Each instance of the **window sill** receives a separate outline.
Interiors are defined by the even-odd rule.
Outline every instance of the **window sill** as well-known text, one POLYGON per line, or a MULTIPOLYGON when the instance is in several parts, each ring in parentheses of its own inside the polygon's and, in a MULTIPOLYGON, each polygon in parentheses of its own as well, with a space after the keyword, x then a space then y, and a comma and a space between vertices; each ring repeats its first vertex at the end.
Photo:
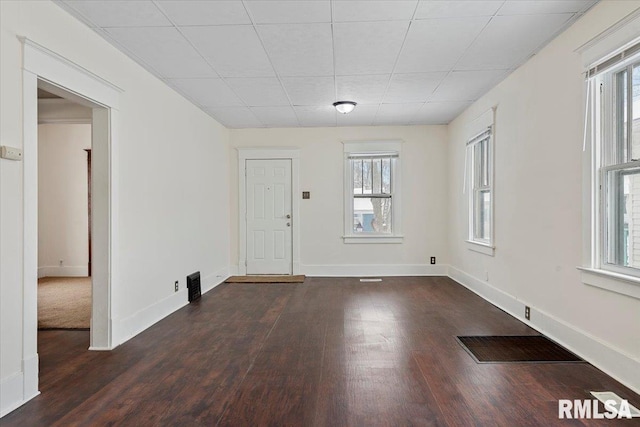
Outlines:
POLYGON ((467 245, 467 249, 493 257, 495 252, 495 247, 490 245, 477 242, 468 240, 466 241, 467 245))
POLYGON ((587 285, 596 287, 635 298, 640 299, 640 278, 623 274, 611 272, 606 270, 581 267, 577 267, 581 272, 582 282, 587 285))
POLYGON ((343 236, 344 243, 347 244, 398 244, 403 242, 403 235, 391 235, 385 236, 381 235, 359 236, 350 235, 348 236, 343 236))

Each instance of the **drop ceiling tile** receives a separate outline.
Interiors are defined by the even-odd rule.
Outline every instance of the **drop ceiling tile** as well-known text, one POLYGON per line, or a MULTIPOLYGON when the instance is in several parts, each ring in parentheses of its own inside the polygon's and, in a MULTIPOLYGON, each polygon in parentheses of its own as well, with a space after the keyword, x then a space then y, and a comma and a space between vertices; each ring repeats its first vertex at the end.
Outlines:
POLYGON ((283 77, 282 82, 292 104, 300 106, 329 105, 336 101, 335 96, 335 92, 334 77, 283 77))
POLYGON ((379 109, 376 117, 374 121, 374 125, 407 125, 413 118, 416 115, 423 104, 421 103, 404 103, 402 104, 382 104, 379 109))
POLYGON ((171 26, 171 24, 157 7, 150 1, 131 1, 113 0, 107 1, 85 0, 69 0, 64 3, 81 14, 98 27, 139 27, 162 26, 171 26))
POLYGON ((381 103, 390 79, 390 74, 384 74, 380 75, 343 76, 336 76, 337 100, 351 100, 361 104, 377 104, 381 103))
POLYGON ((205 107, 242 106, 242 102, 226 84, 222 79, 170 79, 166 81, 181 93, 194 101, 198 105, 205 107))
POLYGON ((162 77, 168 78, 175 77, 187 78, 192 77, 218 77, 207 63, 193 48, 175 28, 169 27, 144 27, 142 28, 111 28, 103 30, 105 35, 124 47, 133 55, 151 67, 162 77))
POLYGON ((290 105, 289 101, 278 79, 274 77, 272 78, 230 78, 226 79, 227 83, 231 88, 244 102, 248 106, 286 106, 290 105))
POLYGON ((411 124, 422 125, 433 125, 448 124, 473 103, 469 102, 428 102, 423 105, 411 121, 411 124))
POLYGON ((337 120, 338 126, 370 126, 372 125, 379 107, 378 105, 359 105, 349 114, 337 114, 337 120))
POLYGON ((394 66, 409 26, 409 22, 399 21, 389 22, 347 23, 334 24, 335 64, 337 75, 378 74, 383 74, 392 72, 394 66))
POLYGON ((529 0, 507 0, 498 12, 498 15, 519 15, 542 14, 575 13, 582 12, 588 9, 596 3, 596 0, 559 0, 551 1, 529 0))
POLYGON ((446 72, 433 72, 430 73, 394 74, 391 79, 387 92, 384 98, 384 103, 388 104, 417 102, 426 102, 436 88, 442 81, 447 74, 446 72))
POLYGON ((192 1, 188 0, 172 1, 163 0, 157 2, 171 20, 178 26, 188 26, 197 25, 201 26, 212 25, 221 25, 250 24, 251 21, 241 1, 225 1, 221 0, 213 1, 192 1))
POLYGON ((416 12, 416 19, 431 19, 446 18, 475 17, 484 16, 488 17, 493 16, 504 2, 503 0, 493 1, 475 0, 471 1, 467 0, 451 0, 447 1, 437 0, 421 0, 416 12))
POLYGON ((334 22, 360 22, 371 21, 412 20, 416 8, 417 0, 406 1, 402 0, 380 0, 376 1, 364 0, 341 0, 332 2, 334 22))
POLYGON ((182 28, 183 33, 194 45, 211 63, 219 74, 224 77, 269 77, 274 75, 273 69, 258 37, 252 26, 242 26, 231 25, 227 26, 191 27, 182 28))
POLYGON ((416 21, 411 25, 396 67, 395 72, 405 73, 410 72, 441 71, 449 71, 466 50, 486 26, 489 21, 490 17, 470 17, 468 18, 459 18, 416 21))
POLYGON ((494 17, 457 64, 456 69, 470 70, 485 69, 514 68, 518 66, 546 41, 556 34, 574 14, 551 14, 549 15, 528 15, 498 16, 494 17))
POLYGON ((231 128, 252 128, 263 127, 263 125, 254 115, 248 107, 229 107, 221 108, 217 108, 207 108, 204 110, 226 127, 231 128))
POLYGON ((261 122, 267 127, 294 127, 298 126, 298 121, 296 115, 291 107, 251 107, 251 110, 256 117, 261 122))
POLYGON ((257 28, 275 68, 280 76, 321 76, 334 75, 331 24, 283 24, 281 25, 262 25, 257 28))
POLYGON ((506 70, 485 70, 483 71, 455 71, 448 75, 434 93, 430 100, 434 101, 473 101, 477 99, 501 80, 509 72, 506 70))
POLYGON ((256 1, 246 1, 245 3, 255 23, 260 24, 304 23, 331 23, 331 6, 329 0, 300 1, 290 0, 282 1, 276 0, 268 1, 258 0, 256 1))
POLYGON ((328 106, 293 106, 301 126, 312 126, 316 127, 329 126, 336 126, 336 115, 338 114, 334 107, 330 105, 328 106))

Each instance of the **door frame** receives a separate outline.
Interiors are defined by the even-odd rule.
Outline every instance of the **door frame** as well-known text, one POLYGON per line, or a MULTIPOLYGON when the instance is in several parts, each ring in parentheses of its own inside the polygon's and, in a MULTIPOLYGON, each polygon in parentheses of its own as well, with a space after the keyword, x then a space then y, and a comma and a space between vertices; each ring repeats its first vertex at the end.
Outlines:
POLYGON ((301 221, 299 213, 299 166, 300 150, 296 147, 272 147, 270 148, 237 148, 238 152, 238 180, 239 184, 238 188, 239 206, 238 212, 239 238, 238 244, 239 248, 238 275, 246 275, 247 251, 246 237, 247 233, 247 228, 246 215, 247 211, 246 202, 246 160, 291 160, 291 172, 292 228, 292 275, 300 274, 300 227, 301 221))
POLYGON ((38 86, 55 94, 61 94, 82 105, 92 108, 92 143, 93 159, 92 193, 94 198, 92 225, 93 242, 92 312, 89 350, 108 350, 113 348, 112 327, 112 283, 116 280, 119 264, 113 250, 117 248, 119 175, 116 166, 119 116, 118 112, 121 89, 60 55, 25 37, 18 37, 22 43, 23 57, 22 87, 23 111, 23 275, 23 320, 22 329, 23 398, 26 402, 38 393, 37 312, 38 224, 38 110, 37 92, 38 86))

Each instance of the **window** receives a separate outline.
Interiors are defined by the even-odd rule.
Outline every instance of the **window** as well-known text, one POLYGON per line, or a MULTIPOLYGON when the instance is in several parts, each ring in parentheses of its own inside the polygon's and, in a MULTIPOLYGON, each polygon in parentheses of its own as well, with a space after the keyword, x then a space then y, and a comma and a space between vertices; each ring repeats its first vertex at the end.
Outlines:
POLYGON ((640 276, 640 56, 635 57, 622 62, 596 77, 595 86, 601 90, 595 92, 596 108, 600 116, 596 150, 599 151, 599 161, 595 165, 597 175, 600 181, 598 185, 601 218, 597 223, 601 250, 599 267, 619 273, 640 276))
POLYGON ((400 142, 376 141, 370 142, 344 142, 345 164, 345 231, 344 235, 345 243, 396 243, 400 241, 399 186, 400 142))
POLYGON ((469 197, 469 242, 486 246, 492 246, 492 152, 492 126, 490 126, 467 142, 467 159, 470 192, 469 197))

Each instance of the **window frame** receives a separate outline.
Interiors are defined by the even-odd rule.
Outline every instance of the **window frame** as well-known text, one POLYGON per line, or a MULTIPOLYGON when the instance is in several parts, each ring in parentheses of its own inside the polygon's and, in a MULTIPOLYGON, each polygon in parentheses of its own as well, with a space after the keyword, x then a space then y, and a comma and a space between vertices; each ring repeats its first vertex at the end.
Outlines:
POLYGON ((584 75, 586 79, 585 92, 584 132, 583 143, 583 180, 582 203, 583 207, 582 230, 583 240, 581 265, 577 267, 581 274, 583 284, 634 298, 640 299, 640 277, 614 271, 602 268, 602 247, 601 228, 602 206, 601 175, 599 171, 602 154, 600 149, 602 135, 611 129, 602 124, 603 112, 598 108, 606 94, 601 94, 597 80, 598 76, 615 67, 622 68, 635 60, 635 53, 640 52, 640 39, 636 30, 640 24, 640 15, 636 14, 624 19, 579 47, 576 51, 581 53, 584 75))
POLYGON ((626 90, 627 104, 626 112, 628 118, 625 127, 627 141, 625 143, 628 157, 632 156, 631 143, 632 145, 633 108, 632 83, 634 66, 640 66, 640 53, 637 53, 595 76, 593 82, 587 82, 594 86, 594 115, 592 119, 592 134, 594 138, 594 155, 591 172, 595 178, 592 189, 593 211, 596 216, 591 230, 594 247, 592 258, 592 268, 617 275, 640 279, 640 268, 631 267, 609 262, 612 256, 619 259, 621 247, 619 237, 615 240, 617 248, 612 248, 610 237, 613 232, 619 228, 617 223, 621 214, 618 201, 612 203, 613 198, 619 198, 619 193, 614 187, 618 180, 632 170, 640 168, 640 160, 626 159, 621 151, 617 112, 619 89, 616 76, 626 70, 627 86, 626 90), (614 221, 609 220, 613 217, 614 221))
POLYGON ((402 204, 401 199, 401 179, 402 145, 403 141, 398 140, 390 141, 343 141, 344 169, 344 204, 343 208, 344 214, 344 230, 343 239, 344 243, 402 243, 403 237, 401 230, 402 220, 401 208, 402 204), (368 156, 395 156, 391 163, 391 174, 390 193, 389 197, 392 201, 391 206, 391 233, 355 233, 353 229, 354 207, 353 177, 352 156, 363 157, 368 156))
POLYGON ((468 188, 468 224, 467 239, 468 249, 488 255, 493 256, 495 251, 494 240, 495 197, 494 184, 494 131, 493 116, 495 108, 485 114, 485 125, 480 132, 468 139, 465 149, 465 171, 466 177, 465 188, 468 188), (484 192, 489 192, 490 196, 489 207, 489 238, 478 237, 479 222, 481 214, 481 207, 479 201, 479 195, 484 192), (482 156, 476 156, 476 147, 486 141, 486 153, 482 156), (483 170, 486 174, 486 185, 480 175, 483 170), (487 119, 492 124, 486 125, 487 119))

